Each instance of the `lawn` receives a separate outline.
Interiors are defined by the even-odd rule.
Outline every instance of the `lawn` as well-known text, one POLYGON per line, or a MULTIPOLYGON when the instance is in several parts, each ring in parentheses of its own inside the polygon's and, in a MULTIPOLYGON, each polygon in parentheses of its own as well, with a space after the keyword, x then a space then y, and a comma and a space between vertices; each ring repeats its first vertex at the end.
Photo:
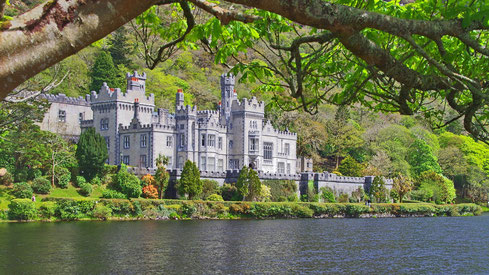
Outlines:
MULTIPOLYGON (((43 197, 50 196, 48 197, 65 198, 82 198, 83 196, 78 193, 78 188, 75 187, 71 184, 69 184, 67 189, 58 188, 52 189, 50 193, 51 194, 42 196, 43 197)), ((106 188, 102 186, 93 185, 93 190, 90 196, 88 197, 95 198, 100 198, 102 195, 102 191, 106 188)))

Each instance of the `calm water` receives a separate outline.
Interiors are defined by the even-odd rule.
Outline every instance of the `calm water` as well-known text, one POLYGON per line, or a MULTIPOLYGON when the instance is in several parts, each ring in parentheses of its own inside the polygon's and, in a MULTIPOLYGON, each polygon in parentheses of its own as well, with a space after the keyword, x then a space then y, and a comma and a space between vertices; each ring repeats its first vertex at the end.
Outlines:
POLYGON ((147 221, 125 222, 88 222, 0 224, 0 274, 34 273, 39 274, 67 273, 72 274, 122 274, 163 273, 168 274, 263 273, 388 273, 489 274, 489 214, 478 217, 374 219, 324 219, 213 221, 147 221))

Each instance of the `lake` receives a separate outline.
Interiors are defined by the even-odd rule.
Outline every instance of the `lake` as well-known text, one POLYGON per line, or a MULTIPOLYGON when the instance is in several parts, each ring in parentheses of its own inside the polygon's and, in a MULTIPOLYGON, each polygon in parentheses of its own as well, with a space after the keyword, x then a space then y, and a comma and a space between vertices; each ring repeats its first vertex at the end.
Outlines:
POLYGON ((446 274, 489 273, 489 214, 476 217, 394 218, 364 219, 302 219, 280 220, 221 220, 165 221, 87 222, 29 223, 0 223, 0 274, 34 273, 39 274, 126 274, 159 273, 171 274, 258 273, 397 273, 404 274, 431 273, 446 274))

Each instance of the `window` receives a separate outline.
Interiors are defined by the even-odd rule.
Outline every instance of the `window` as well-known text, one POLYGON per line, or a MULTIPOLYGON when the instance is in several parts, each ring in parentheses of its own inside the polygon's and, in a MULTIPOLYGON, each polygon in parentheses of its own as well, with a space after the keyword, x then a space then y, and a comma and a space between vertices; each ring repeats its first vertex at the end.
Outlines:
POLYGON ((184 124, 180 124, 180 128, 181 130, 185 129, 185 125, 184 124))
POLYGON ((170 155, 168 158, 168 168, 170 168, 171 169, 173 165, 172 161, 172 157, 170 155))
POLYGON ((287 171, 286 169, 287 174, 291 174, 291 167, 290 163, 287 163, 287 171))
POLYGON ((218 149, 222 149, 222 137, 218 137, 218 149))
POLYGON ((208 145, 211 147, 215 147, 215 135, 208 135, 208 145))
POLYGON ((140 155, 140 167, 147 167, 147 156, 145 155, 140 155))
POLYGON ((124 157, 123 155, 123 163, 127 165, 129 165, 129 159, 130 161, 129 155, 125 155, 124 157))
POLYGON ((202 134, 201 137, 201 146, 204 147, 206 146, 206 134, 202 134))
POLYGON ((281 174, 285 173, 285 166, 284 162, 278 162, 278 173, 283 173, 281 174))
POLYGON ((209 157, 208 162, 208 170, 211 171, 215 171, 215 158, 213 157, 209 157))
POLYGON ((66 111, 64 110, 59 110, 58 114, 58 118, 59 122, 66 122, 66 111))
POLYGON ((284 152, 286 156, 287 154, 287 157, 290 153, 290 145, 289 143, 285 143, 284 147, 285 145, 284 152))
POLYGON ((259 145, 258 142, 260 141, 256 138, 250 138, 249 141, 249 150, 250 154, 252 152, 257 152, 259 148, 258 149, 259 145))
POLYGON ((124 136, 123 141, 123 147, 126 149, 130 148, 130 136, 124 136))
POLYGON ((172 136, 167 136, 166 139, 166 146, 168 147, 172 147, 172 136))
POLYGON ((200 169, 201 171, 205 171, 206 169, 206 158, 204 155, 202 158, 201 156, 201 161, 200 166, 201 168, 200 169))
POLYGON ((184 147, 185 143, 185 134, 181 133, 183 134, 180 134, 180 147, 184 147))
POLYGON ((272 160, 273 148, 273 143, 268 142, 264 142, 264 148, 263 146, 264 154, 264 160, 272 160))
POLYGON ((229 142, 229 149, 230 151, 233 147, 233 142, 231 139, 229 142))
POLYGON ((176 168, 183 168, 183 163, 184 161, 182 156, 179 156, 178 159, 178 167, 176 168))
POLYGON ((218 159, 217 170, 219 171, 223 171, 223 159, 218 159))
POLYGON ((80 112, 79 115, 79 120, 84 120, 84 113, 80 112))
POLYGON ((142 134, 140 137, 140 147, 142 148, 146 148, 147 146, 147 136, 146 134, 142 134))
POLYGON ((252 121, 254 120, 250 121, 250 128, 253 129, 257 129, 258 128, 258 124, 257 121, 252 121))
POLYGON ((107 130, 109 127, 109 119, 107 118, 103 118, 105 119, 101 119, 100 122, 100 130, 107 130))
POLYGON ((229 162, 229 168, 232 169, 240 169, 239 164, 239 160, 237 159, 230 159, 229 162))
POLYGON ((108 150, 110 147, 110 137, 105 137, 105 140, 107 147, 108 150))

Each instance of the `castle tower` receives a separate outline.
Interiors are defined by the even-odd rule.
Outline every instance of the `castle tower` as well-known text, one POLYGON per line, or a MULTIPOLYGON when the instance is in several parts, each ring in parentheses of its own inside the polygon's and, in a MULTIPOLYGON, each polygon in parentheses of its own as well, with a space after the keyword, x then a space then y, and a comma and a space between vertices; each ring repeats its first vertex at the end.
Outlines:
POLYGON ((141 74, 141 75, 136 71, 134 71, 134 74, 127 73, 126 75, 127 85, 127 90, 141 91, 145 91, 145 85, 146 77, 146 73, 141 74))
POLYGON ((232 102, 237 99, 237 95, 234 88, 235 84, 235 76, 231 74, 223 74, 220 79, 221 91, 221 107, 220 111, 221 113, 221 118, 223 119, 222 123, 224 124, 229 121, 230 118, 232 102))
POLYGON ((183 107, 184 105, 184 94, 182 89, 178 89, 176 95, 176 99, 175 103, 176 105, 176 109, 178 109, 178 107, 183 107))

